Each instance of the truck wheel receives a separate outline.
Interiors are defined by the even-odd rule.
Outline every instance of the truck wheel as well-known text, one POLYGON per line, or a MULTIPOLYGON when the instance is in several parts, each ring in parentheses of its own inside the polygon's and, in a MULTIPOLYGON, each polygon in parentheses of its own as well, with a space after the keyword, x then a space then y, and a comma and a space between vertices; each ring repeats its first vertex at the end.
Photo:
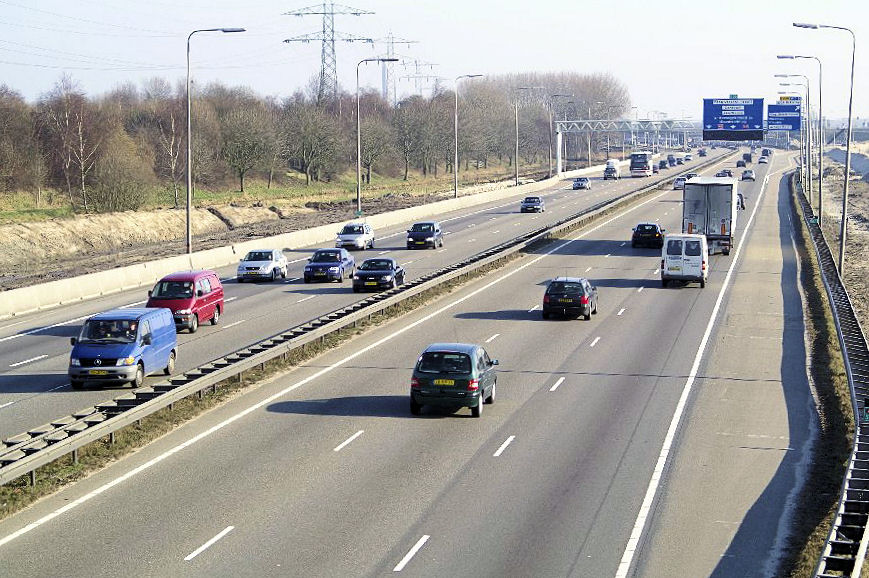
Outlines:
POLYGON ((668 280, 666 279, 661 279, 662 287, 665 288, 668 286, 668 280))

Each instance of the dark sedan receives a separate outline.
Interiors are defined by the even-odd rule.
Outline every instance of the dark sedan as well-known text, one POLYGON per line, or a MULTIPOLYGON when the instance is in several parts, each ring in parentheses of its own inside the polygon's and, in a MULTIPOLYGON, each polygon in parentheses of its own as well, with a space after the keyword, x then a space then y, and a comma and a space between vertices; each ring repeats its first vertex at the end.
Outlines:
POLYGON ((430 247, 435 248, 443 246, 443 234, 440 223, 436 221, 426 221, 413 224, 407 232, 407 248, 410 249, 419 247, 424 248, 430 247))
POLYGON ((576 317, 583 316, 586 320, 590 319, 592 314, 597 314, 598 301, 597 290, 586 278, 562 277, 557 277, 550 282, 544 295, 542 313, 543 319, 547 319, 554 314, 566 317, 576 317))
POLYGON ((341 283, 347 277, 351 277, 355 270, 355 258, 345 249, 322 249, 315 251, 304 269, 304 283, 315 281, 337 281, 341 283))
POLYGON ((357 269, 353 277, 353 291, 373 290, 377 291, 397 287, 405 282, 405 271, 394 258, 371 258, 365 260, 357 269))
POLYGON ((663 234, 665 230, 660 228, 658 224, 654 223, 639 223, 633 230, 631 242, 631 247, 644 246, 649 246, 659 248, 663 248, 663 234))

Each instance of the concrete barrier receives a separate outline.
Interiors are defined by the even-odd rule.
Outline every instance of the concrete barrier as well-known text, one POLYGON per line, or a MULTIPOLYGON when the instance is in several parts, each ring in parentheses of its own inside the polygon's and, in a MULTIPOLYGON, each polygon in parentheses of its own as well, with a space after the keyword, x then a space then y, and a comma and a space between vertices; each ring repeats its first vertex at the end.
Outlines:
MULTIPOLYGON (((66 304, 151 285, 169 272, 193 269, 214 269, 235 263, 250 250, 261 248, 277 248, 288 250, 314 245, 332 246, 336 233, 345 221, 196 252, 190 255, 180 255, 46 283, 0 292, 0 320, 66 304)), ((376 230, 427 218, 435 218, 449 212, 500 200, 508 200, 540 191, 562 180, 603 173, 604 165, 566 172, 558 176, 514 187, 508 182, 498 183, 490 190, 380 214, 364 217, 376 230)), ((628 161, 620 161, 620 167, 627 165, 628 161)))

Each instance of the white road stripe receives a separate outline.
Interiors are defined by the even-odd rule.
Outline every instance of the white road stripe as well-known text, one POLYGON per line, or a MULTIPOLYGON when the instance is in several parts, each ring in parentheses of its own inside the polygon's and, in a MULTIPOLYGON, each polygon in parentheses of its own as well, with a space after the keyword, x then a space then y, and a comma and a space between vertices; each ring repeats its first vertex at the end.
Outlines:
POLYGON ((44 355, 37 356, 29 359, 14 363, 10 364, 9 367, 17 367, 29 363, 43 359, 49 356, 46 354, 42 354, 44 355))
POLYGON ((612 255, 610 254, 606 254, 605 257, 606 258, 610 257, 612 255))
POLYGON ((405 266, 413 263, 414 261, 415 260, 412 260, 408 261, 402 264, 402 266, 405 266))
POLYGON ((287 283, 297 281, 301 279, 301 277, 294 277, 292 278, 285 279, 287 283))
POLYGON ((441 249, 436 252, 441 253, 447 250, 445 249, 441 249))
POLYGON ((625 246, 626 244, 626 242, 623 242, 619 245, 621 246, 625 246))
POLYGON ((223 530, 204 544, 183 559, 186 561, 189 561, 193 559, 226 535, 234 529, 234 526, 229 526, 223 530))
POLYGON ((3 342, 15 339, 21 337, 34 334, 39 332, 58 327, 85 320, 92 316, 94 314, 90 314, 72 319, 67 321, 61 322, 43 327, 37 328, 2 338, 0 338, 0 342, 3 342))
POLYGON ((144 301, 140 301, 125 305, 124 305, 118 308, 124 309, 122 308, 128 308, 133 307, 138 305, 142 305, 147 303, 147 300, 142 300, 144 301))
POLYGON ((475 242, 476 240, 476 238, 472 238, 474 239, 471 239, 467 242, 470 243, 475 242))
POLYGON ((452 231, 447 231, 442 234, 446 235, 452 234, 452 231))
POLYGON ((595 347, 596 344, 600 341, 601 337, 598 336, 591 342, 590 347, 595 347))
POLYGON ((644 287, 645 286, 640 286, 642 287, 639 287, 637 291, 638 293, 643 291, 644 287))
POLYGON ((623 314, 626 309, 625 308, 621 308, 617 314, 617 316, 621 316, 623 314))
POLYGON ((499 230, 492 231, 492 234, 496 234, 500 232, 500 230, 499 230))
POLYGON ((512 435, 507 438, 493 455, 493 457, 499 457, 506 449, 515 438, 516 436, 512 435))
POLYGON ((364 430, 360 430, 351 436, 346 440, 333 449, 334 452, 338 452, 348 445, 353 441, 364 433, 364 430))
POLYGON ((238 297, 236 296, 232 297, 231 297, 224 300, 225 304, 227 302, 231 302, 238 299, 238 297))
POLYGON ((245 322, 247 320, 241 320, 234 322, 223 326, 223 329, 227 329, 241 324, 245 322))
POLYGON ((381 251, 377 254, 380 255, 386 254, 390 252, 389 250, 383 250, 385 251, 381 251))
POLYGON ((550 392, 554 392, 565 380, 565 378, 561 376, 549 390, 550 392))
POLYGON ((296 301, 296 303, 300 303, 314 298, 316 297, 316 295, 313 295, 306 297, 296 301))
POLYGON ((394 572, 401 572, 404 568, 427 541, 431 537, 428 535, 423 535, 404 557, 393 569, 394 572))
POLYGON ((496 333, 486 340, 485 343, 489 343, 491 342, 495 339, 500 336, 500 333, 496 333))
POLYGON ((655 275, 657 275, 659 273, 660 269, 656 268, 653 273, 655 275))
POLYGON ((591 271, 592 267, 587 267, 585 271, 586 272, 587 272, 591 271))
POLYGON ((536 305, 527 311, 529 312, 529 313, 534 311, 540 308, 540 305, 536 305))
POLYGON ((0 404, 0 409, 4 408, 5 407, 9 406, 15 403, 16 402, 6 402, 8 403, 0 404))

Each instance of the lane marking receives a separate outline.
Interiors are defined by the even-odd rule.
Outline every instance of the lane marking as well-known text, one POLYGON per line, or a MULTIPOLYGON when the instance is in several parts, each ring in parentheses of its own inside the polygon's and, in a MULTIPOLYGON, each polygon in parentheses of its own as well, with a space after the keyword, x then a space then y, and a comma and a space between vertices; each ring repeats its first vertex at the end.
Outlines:
POLYGON ((495 234, 500 233, 500 230, 496 230, 491 232, 493 233, 491 234, 495 234))
POLYGON ((475 242, 476 240, 476 238, 472 238, 474 239, 471 239, 467 242, 470 243, 475 242))
POLYGON ((601 337, 599 336, 593 340, 589 346, 591 347, 595 347, 596 344, 600 341, 601 337))
POLYGON ((549 390, 550 392, 554 392, 565 380, 565 378, 561 376, 549 390))
POLYGON ((610 254, 606 254, 605 257, 606 258, 610 257, 612 255, 610 254))
POLYGON ((149 469, 254 412, 325 375, 439 315, 472 298, 568 246, 572 243, 594 232, 656 200, 671 192, 664 191, 659 194, 630 207, 597 225, 577 234, 527 262, 520 265, 484 285, 420 318, 403 326, 395 331, 298 381, 246 408, 132 469, 109 481, 88 493, 68 502, 59 508, 5 536, 0 539, 0 547, 22 536, 100 495, 117 485, 122 483, 149 469))
POLYGON ((241 320, 234 322, 223 326, 223 329, 227 329, 241 324, 245 322, 247 320, 241 320))
POLYGON ((529 313, 534 311, 540 308, 540 305, 536 305, 534 306, 528 310, 529 313))
POLYGON ((431 537, 428 535, 423 535, 404 557, 393 569, 394 572, 401 572, 404 568, 428 540, 431 537))
POLYGON ((626 245, 626 242, 622 242, 620 245, 620 247, 622 247, 626 245))
POLYGON ((235 297, 231 297, 224 300, 225 304, 227 302, 231 302, 238 299, 238 296, 233 296, 235 297))
POLYGON ((300 277, 293 277, 285 280, 288 283, 300 280, 302 278, 300 277))
POLYGON ((660 269, 658 268, 656 268, 653 273, 653 275, 657 275, 659 273, 660 269))
POLYGON ((485 343, 489 343, 495 339, 500 336, 500 333, 496 333, 486 340, 485 343))
POLYGON ((679 426, 690 394, 722 303, 740 256, 746 236, 750 230, 764 194, 770 175, 768 174, 764 179, 753 209, 739 242, 717 298, 678 402, 665 437, 642 503, 614 578, 627 578, 635 554, 639 546, 640 540, 650 514, 673 444, 674 439, 679 426))
POLYGON ((637 291, 638 293, 643 291, 644 287, 645 286, 640 286, 642 287, 639 287, 637 291))
POLYGON ((312 295, 307 297, 306 297, 296 301, 296 303, 300 303, 314 298, 318 295, 312 295))
POLYGON ((389 250, 386 250, 378 252, 378 255, 381 255, 386 254, 390 252, 389 250))
POLYGON ((506 449, 512 442, 516 436, 512 435, 507 438, 493 455, 493 457, 499 457, 506 449))
POLYGON ((621 308, 617 314, 617 316, 621 316, 625 311, 626 310, 625 308, 621 308))
POLYGON ((223 530, 204 544, 190 554, 184 558, 184 561, 190 561, 196 557, 219 540, 225 536, 230 532, 234 530, 234 526, 229 526, 223 530))
POLYGON ((0 404, 0 409, 4 408, 5 407, 9 406, 15 403, 16 402, 7 402, 3 404, 0 404))
POLYGON ((402 264, 402 266, 405 266, 410 264, 414 262, 414 260, 410 260, 412 261, 408 261, 402 264))
POLYGON ((338 452, 348 445, 364 433, 364 430, 359 430, 354 434, 333 449, 334 452, 338 452))
POLYGON ((46 354, 42 354, 44 355, 37 356, 29 359, 14 363, 10 364, 9 367, 17 367, 29 363, 43 359, 49 356, 46 354))
POLYGON ((133 307, 139 305, 146 304, 148 300, 142 300, 144 301, 140 301, 125 305, 119 307, 120 309, 133 307))
POLYGON ((472 223, 466 226, 469 228, 471 228, 476 226, 476 223, 472 223))
POLYGON ((0 338, 0 342, 3 342, 19 338, 25 336, 30 335, 50 329, 63 326, 85 320, 97 313, 82 316, 65 321, 42 327, 33 329, 15 334, 7 337, 0 338))
POLYGON ((445 249, 441 249, 436 252, 441 253, 447 250, 445 249))
POLYGON ((586 273, 590 271, 591 271, 592 267, 588 266, 590 267, 587 267, 585 271, 586 273))
POLYGON ((446 235, 452 234, 452 231, 447 231, 442 234, 446 235))

